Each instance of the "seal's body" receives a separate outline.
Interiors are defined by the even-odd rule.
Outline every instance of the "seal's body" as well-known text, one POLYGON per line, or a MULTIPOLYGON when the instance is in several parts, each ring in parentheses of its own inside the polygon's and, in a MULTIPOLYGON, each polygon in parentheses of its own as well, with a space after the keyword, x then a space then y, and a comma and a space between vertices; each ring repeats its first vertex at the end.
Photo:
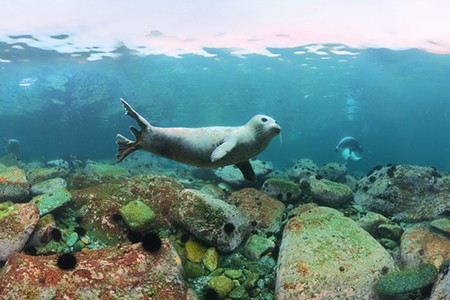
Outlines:
POLYGON ((247 180, 256 181, 256 176, 248 160, 263 151, 268 145, 272 138, 280 133, 280 126, 272 118, 262 115, 255 115, 245 126, 233 127, 221 127, 183 128, 164 128, 152 126, 129 105, 125 100, 121 99, 127 114, 134 118, 141 127, 141 131, 133 127, 129 127, 136 138, 134 142, 118 134, 116 140, 118 147, 117 162, 121 161, 130 153, 138 149, 144 149, 163 157, 194 166, 212 168, 235 164, 241 171, 247 180))
POLYGON ((351 160, 357 161, 362 159, 361 154, 363 150, 359 143, 354 137, 348 136, 341 139, 341 140, 338 144, 335 149, 336 152, 340 152, 342 157, 346 160, 350 159, 351 160))

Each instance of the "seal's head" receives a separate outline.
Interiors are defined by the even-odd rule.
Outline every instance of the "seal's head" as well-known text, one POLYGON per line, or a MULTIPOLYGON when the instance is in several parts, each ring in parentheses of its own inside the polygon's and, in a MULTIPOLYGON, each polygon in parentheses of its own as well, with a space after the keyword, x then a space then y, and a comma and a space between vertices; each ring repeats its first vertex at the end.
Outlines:
POLYGON ((264 115, 257 115, 253 117, 252 117, 247 124, 253 131, 255 135, 261 138, 267 139, 269 140, 280 133, 281 132, 281 128, 274 119, 268 116, 264 115))

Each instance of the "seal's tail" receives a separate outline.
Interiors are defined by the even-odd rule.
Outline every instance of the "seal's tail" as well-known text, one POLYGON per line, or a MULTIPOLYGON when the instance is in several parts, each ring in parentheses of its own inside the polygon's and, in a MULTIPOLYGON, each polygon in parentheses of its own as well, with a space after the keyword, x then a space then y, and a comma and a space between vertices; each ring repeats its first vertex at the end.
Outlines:
POLYGON ((128 139, 120 134, 117 134, 116 138, 116 142, 118 146, 118 152, 116 156, 117 160, 116 159, 117 163, 121 162, 127 155, 131 153, 140 148, 137 142, 134 142, 128 139))
POLYGON ((125 100, 121 98, 120 100, 123 104, 126 110, 126 114, 130 116, 136 120, 142 130, 140 131, 131 125, 130 129, 132 133, 136 138, 136 141, 132 141, 119 134, 116 137, 116 142, 118 146, 118 152, 116 156, 117 158, 117 162, 121 162, 126 156, 136 150, 140 149, 141 147, 140 145, 142 133, 143 130, 148 130, 152 126, 148 122, 133 109, 125 100))

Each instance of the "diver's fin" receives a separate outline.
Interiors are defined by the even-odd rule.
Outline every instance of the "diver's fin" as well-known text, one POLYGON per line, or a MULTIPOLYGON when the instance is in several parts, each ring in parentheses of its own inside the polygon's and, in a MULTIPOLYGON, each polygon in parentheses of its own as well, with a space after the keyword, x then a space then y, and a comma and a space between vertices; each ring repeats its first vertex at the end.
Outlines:
POLYGON ((215 148, 211 155, 211 162, 215 162, 221 159, 227 155, 236 145, 237 140, 234 138, 228 138, 223 141, 220 145, 215 148))
MULTIPOLYGON (((140 148, 137 142, 134 142, 130 140, 119 134, 116 137, 116 142, 118 146, 118 152, 116 156, 117 160, 116 158, 117 163, 121 162, 127 155, 136 150, 140 148)), ((141 134, 136 128, 132 127, 130 129, 137 138, 140 138, 141 134), (137 131, 138 132, 137 136, 133 130, 133 129, 137 131)))
POLYGON ((130 116, 137 121, 137 122, 142 130, 148 129, 151 127, 150 123, 146 120, 133 109, 123 98, 120 98, 120 100, 124 106, 126 110, 126 114, 130 116))
POLYGON ((236 165, 242 173, 244 178, 249 181, 254 182, 256 182, 256 176, 251 164, 248 160, 247 161, 238 163, 236 165))

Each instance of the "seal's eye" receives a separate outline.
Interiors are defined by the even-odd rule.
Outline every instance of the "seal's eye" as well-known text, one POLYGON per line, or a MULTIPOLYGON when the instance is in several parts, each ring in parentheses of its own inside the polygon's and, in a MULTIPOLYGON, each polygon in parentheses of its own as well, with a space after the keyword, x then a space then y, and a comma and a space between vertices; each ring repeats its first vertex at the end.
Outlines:
POLYGON ((261 119, 262 122, 267 122, 268 120, 268 119, 264 117, 262 118, 261 119))

